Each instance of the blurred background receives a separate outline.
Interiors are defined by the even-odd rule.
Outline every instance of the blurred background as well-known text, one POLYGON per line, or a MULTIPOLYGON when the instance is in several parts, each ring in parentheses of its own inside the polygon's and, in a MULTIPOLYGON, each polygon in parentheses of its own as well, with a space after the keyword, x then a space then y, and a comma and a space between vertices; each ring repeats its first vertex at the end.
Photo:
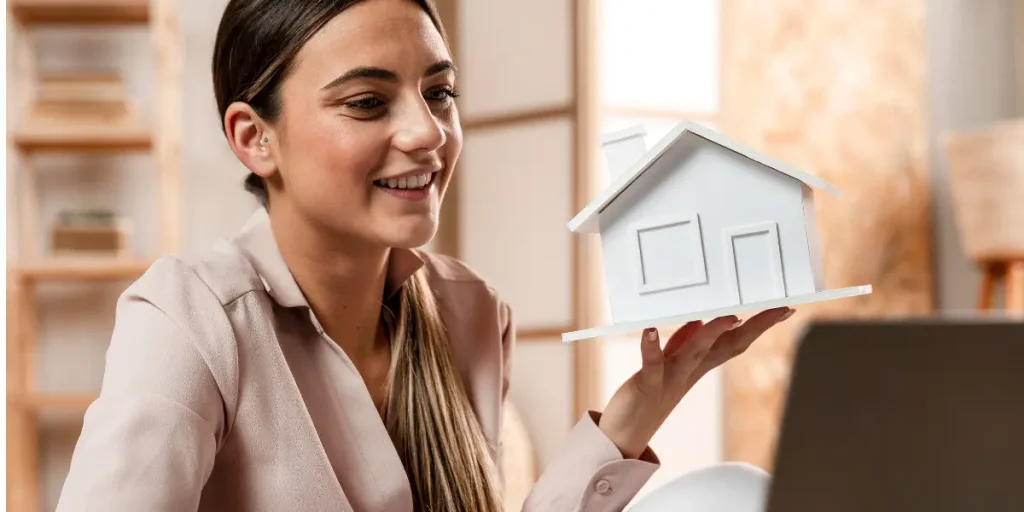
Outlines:
MULTIPOLYGON (((744 355, 699 382, 651 443, 664 464, 641 494, 688 470, 725 460, 745 460, 769 469, 793 344, 802 326, 815 318, 998 314, 1024 309, 1024 120, 1024 0, 970 0, 438 0, 461 74, 460 109, 466 141, 440 233, 428 249, 459 257, 486 276, 514 307, 519 333, 506 435, 509 508, 515 508, 585 409, 598 409, 639 366, 638 333, 563 345, 559 334, 608 322, 597 236, 573 236, 565 225, 607 182, 598 143, 600 134, 634 124, 646 125, 648 148, 683 118, 700 123, 830 181, 845 192, 841 198, 816 198, 828 287, 873 284, 870 296, 802 307, 791 321, 774 329, 744 355)), ((234 234, 258 205, 241 187, 246 173, 223 139, 212 93, 210 67, 214 35, 226 0, 7 0, 8 197, 8 510, 54 510, 84 410, 99 387, 117 296, 158 254, 203 252, 218 238, 234 234)))

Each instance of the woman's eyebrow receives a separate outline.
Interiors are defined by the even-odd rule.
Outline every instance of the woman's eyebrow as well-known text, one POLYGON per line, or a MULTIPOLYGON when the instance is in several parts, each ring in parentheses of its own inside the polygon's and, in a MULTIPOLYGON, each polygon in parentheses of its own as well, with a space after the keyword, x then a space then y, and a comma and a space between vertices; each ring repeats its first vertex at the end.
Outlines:
MULTIPOLYGON (((362 66, 351 69, 324 86, 321 90, 328 90, 355 79, 372 79, 393 82, 399 81, 397 74, 389 70, 381 68, 366 66, 362 66)), ((453 62, 449 60, 441 60, 429 66, 423 76, 428 77, 433 76, 449 70, 455 72, 456 68, 453 62)))
POLYGON ((322 88, 322 90, 327 90, 338 86, 344 83, 352 80, 361 78, 372 79, 387 81, 398 81, 398 76, 393 72, 385 69, 373 67, 366 67, 364 66, 351 69, 335 79, 322 88))
POLYGON ((424 75, 425 77, 429 77, 441 73, 445 71, 450 70, 455 73, 457 73, 457 70, 453 62, 449 60, 443 60, 435 63, 428 67, 424 75))

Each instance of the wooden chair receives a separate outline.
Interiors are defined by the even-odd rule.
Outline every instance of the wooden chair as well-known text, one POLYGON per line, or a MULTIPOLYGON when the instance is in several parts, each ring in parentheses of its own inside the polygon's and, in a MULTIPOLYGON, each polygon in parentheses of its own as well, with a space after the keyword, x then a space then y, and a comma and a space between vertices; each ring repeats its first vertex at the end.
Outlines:
POLYGON ((977 309, 984 311, 994 310, 994 296, 998 286, 1002 285, 1005 290, 1003 309, 1014 314, 1024 314, 1024 120, 1014 120, 996 124, 984 129, 947 134, 943 140, 948 161, 954 211, 961 242, 966 253, 979 267, 983 275, 977 301, 977 309))
POLYGON ((1024 256, 996 258, 980 262, 983 275, 976 308, 985 312, 993 308, 993 301, 998 285, 1002 284, 1005 290, 1004 309, 1010 312, 1019 313, 1024 312, 1024 256))

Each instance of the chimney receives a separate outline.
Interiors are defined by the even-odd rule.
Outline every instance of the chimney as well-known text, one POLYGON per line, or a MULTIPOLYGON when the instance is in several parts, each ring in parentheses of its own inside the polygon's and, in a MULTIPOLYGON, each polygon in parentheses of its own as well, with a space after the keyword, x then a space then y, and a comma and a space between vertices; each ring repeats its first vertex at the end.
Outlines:
POLYGON ((602 137, 602 144, 607 166, 608 181, 611 182, 618 178, 621 174, 631 168, 647 151, 645 141, 646 129, 641 125, 636 125, 625 129, 609 133, 602 137))

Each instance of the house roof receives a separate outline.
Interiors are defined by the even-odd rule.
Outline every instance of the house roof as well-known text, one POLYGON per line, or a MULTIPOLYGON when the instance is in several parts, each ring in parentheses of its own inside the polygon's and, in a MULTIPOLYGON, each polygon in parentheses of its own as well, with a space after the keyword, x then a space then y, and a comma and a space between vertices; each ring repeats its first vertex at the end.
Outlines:
POLYGON ((811 187, 838 196, 842 194, 838 189, 821 178, 795 168, 768 155, 734 141, 710 129, 689 121, 682 121, 648 151, 631 167, 622 173, 607 186, 600 194, 578 213, 567 225, 572 232, 596 232, 598 227, 597 221, 599 214, 676 143, 689 133, 695 135, 733 151, 767 167, 796 179, 811 187))

